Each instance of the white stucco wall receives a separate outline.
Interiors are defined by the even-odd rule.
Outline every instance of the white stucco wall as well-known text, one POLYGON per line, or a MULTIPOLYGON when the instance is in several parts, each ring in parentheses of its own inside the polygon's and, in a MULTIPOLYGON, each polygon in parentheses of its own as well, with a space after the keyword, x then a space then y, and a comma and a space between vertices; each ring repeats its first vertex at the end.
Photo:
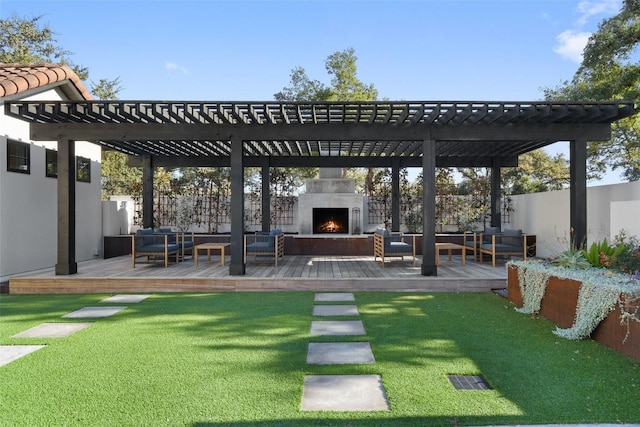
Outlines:
MULTIPOLYGON (((513 204, 514 210, 509 228, 518 228, 529 234, 535 234, 537 241, 537 255, 541 257, 551 257, 568 248, 570 232, 570 224, 569 211, 570 207, 569 190, 513 196, 513 204)), ((640 211, 640 182, 587 187, 587 236, 588 242, 614 238, 623 228, 628 236, 634 235, 640 237, 640 228, 638 218, 640 211)))
MULTIPOLYGON (((45 149, 57 149, 57 142, 29 141, 29 124, 4 115, 4 108, 0 105, 0 281, 7 281, 11 275, 54 266, 57 261, 57 179, 45 176, 45 149), (15 173, 7 171, 7 138, 30 143, 30 174, 15 173)), ((93 258, 102 253, 102 221, 100 193, 101 182, 101 171, 100 166, 101 150, 99 146, 78 140, 75 145, 75 155, 91 159, 91 183, 76 182, 76 260, 81 261, 93 258)), ((61 100, 61 96, 56 91, 51 90, 26 98, 32 100, 61 100)))

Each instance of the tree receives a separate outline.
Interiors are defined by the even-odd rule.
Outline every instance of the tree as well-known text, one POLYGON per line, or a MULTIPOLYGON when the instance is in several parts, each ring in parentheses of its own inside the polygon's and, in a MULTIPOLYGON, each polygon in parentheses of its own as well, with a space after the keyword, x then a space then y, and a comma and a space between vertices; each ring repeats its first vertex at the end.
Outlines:
POLYGON ((357 57, 353 48, 348 48, 342 51, 336 51, 325 60, 325 69, 331 77, 331 85, 327 86, 318 80, 311 80, 303 67, 297 67, 292 70, 290 77, 290 86, 286 87, 280 92, 274 94, 274 98, 279 101, 295 101, 300 102, 311 101, 373 101, 377 99, 378 93, 373 84, 366 85, 357 78, 357 57))
POLYGON ((324 84, 317 80, 311 80, 308 76, 303 67, 295 67, 290 74, 290 86, 285 88, 280 92, 274 94, 274 98, 279 101, 293 101, 297 102, 314 101, 320 101, 327 100, 330 95, 329 89, 324 84))
POLYGON ((325 63, 327 71, 332 76, 328 100, 333 101, 376 101, 378 93, 373 84, 366 85, 357 78, 357 69, 355 51, 352 47, 345 50, 336 52, 328 57, 325 63))
POLYGON ((128 167, 128 155, 110 150, 102 150, 101 168, 102 196, 102 200, 107 200, 110 195, 123 195, 140 196, 142 193, 142 172, 140 168, 128 167))
MULTIPOLYGON (((637 54, 640 41, 640 3, 636 0, 625 0, 618 14, 601 22, 597 30, 590 38, 583 52, 583 60, 571 82, 565 82, 557 88, 547 88, 543 91, 547 100, 599 101, 614 100, 638 100, 640 93, 640 65, 637 54)), ((614 123, 611 141, 601 142, 590 142, 588 147, 589 163, 589 178, 599 178, 609 167, 613 170, 621 169, 625 178, 629 180, 637 179, 640 175, 640 123, 638 117, 634 116, 614 123)))
POLYGON ((553 157, 542 150, 535 150, 519 156, 519 163, 517 168, 507 168, 502 175, 502 181, 503 193, 512 195, 519 194, 524 194, 557 190, 564 188, 569 182, 569 177, 568 162, 563 154, 557 154, 553 157))
POLYGON ((48 25, 40 25, 41 16, 23 19, 14 14, 8 19, 0 20, 0 62, 22 64, 57 63, 68 65, 78 76, 82 80, 86 80, 88 76, 88 69, 74 64, 69 59, 71 53, 59 46, 55 34, 48 25))

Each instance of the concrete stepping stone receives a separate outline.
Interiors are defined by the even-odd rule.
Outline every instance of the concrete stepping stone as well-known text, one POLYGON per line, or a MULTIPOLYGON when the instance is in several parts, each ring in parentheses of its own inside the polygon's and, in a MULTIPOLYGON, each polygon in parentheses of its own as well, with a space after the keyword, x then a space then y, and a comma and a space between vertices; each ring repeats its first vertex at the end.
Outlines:
POLYGON ((376 362, 369 342, 341 342, 337 343, 308 343, 307 364, 329 365, 330 364, 371 364, 376 362))
POLYGON ((80 309, 68 314, 61 316, 64 318, 98 318, 109 317, 126 308, 126 306, 113 306, 109 307, 87 307, 80 309))
POLYGON ((45 345, 2 345, 0 348, 0 366, 3 366, 11 362, 27 355, 40 349, 45 347, 45 345))
POLYGON ((356 305, 318 305, 313 307, 313 316, 359 316, 359 312, 356 305))
POLYGON ((118 294, 120 295, 115 295, 105 299, 104 299, 99 302, 106 303, 138 303, 150 297, 152 295, 144 294, 118 294))
POLYGON ((306 411, 388 411, 390 408, 380 375, 337 375, 311 376, 305 376, 304 381, 301 410, 306 411))
POLYGON ((346 301, 355 301, 354 295, 351 293, 316 293, 314 297, 314 301, 319 302, 327 301, 331 302, 346 301))
POLYGON ((34 327, 13 336, 13 338, 58 338, 70 336, 70 335, 93 324, 91 323, 44 323, 34 327))
POLYGON ((312 321, 310 335, 366 335, 362 321, 312 321))

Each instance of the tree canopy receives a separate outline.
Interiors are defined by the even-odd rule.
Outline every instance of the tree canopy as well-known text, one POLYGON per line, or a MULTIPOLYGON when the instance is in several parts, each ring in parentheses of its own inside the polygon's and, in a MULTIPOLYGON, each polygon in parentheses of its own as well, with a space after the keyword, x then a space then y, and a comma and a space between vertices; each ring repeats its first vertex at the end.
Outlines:
POLYGON ((277 101, 373 101, 377 99, 378 93, 373 84, 366 84, 357 79, 357 57, 353 48, 348 48, 342 51, 337 51, 329 56, 325 61, 326 72, 332 77, 330 87, 318 80, 313 80, 309 78, 304 68, 299 66, 294 68, 290 75, 290 86, 284 88, 273 96, 277 101))
MULTIPOLYGON (((640 59, 638 53, 638 45, 640 41, 640 3, 636 0, 625 0, 618 14, 601 22, 596 32, 591 35, 583 53, 583 61, 570 82, 565 82, 558 87, 543 89, 547 100, 591 101, 630 100, 637 102, 640 94, 640 59)), ((640 179, 640 122, 636 115, 613 124, 612 137, 610 141, 594 141, 589 143, 589 178, 600 178, 609 169, 620 169, 624 178, 630 181, 640 179)))

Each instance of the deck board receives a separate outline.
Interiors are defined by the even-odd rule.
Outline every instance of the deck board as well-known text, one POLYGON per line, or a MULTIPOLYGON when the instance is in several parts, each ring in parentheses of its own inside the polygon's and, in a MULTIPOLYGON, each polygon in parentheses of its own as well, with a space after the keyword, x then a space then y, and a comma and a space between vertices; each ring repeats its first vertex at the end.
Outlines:
POLYGON ((272 259, 267 257, 248 257, 245 276, 230 276, 228 258, 225 266, 221 266, 219 256, 212 255, 211 261, 207 262, 206 255, 200 255, 197 268, 191 258, 165 268, 161 263, 147 264, 136 264, 136 268, 132 268, 130 256, 86 261, 78 263, 78 274, 66 276, 56 276, 53 268, 40 270, 13 276, 9 282, 9 292, 14 294, 29 293, 163 292, 304 290, 385 291, 415 291, 420 292, 457 291, 486 291, 506 288, 506 269, 503 261, 494 268, 490 263, 478 263, 467 258, 466 266, 462 267, 460 256, 454 255, 452 261, 442 256, 436 277, 421 276, 421 256, 413 267, 411 258, 393 258, 385 262, 385 268, 371 256, 286 256, 275 266, 272 259))

